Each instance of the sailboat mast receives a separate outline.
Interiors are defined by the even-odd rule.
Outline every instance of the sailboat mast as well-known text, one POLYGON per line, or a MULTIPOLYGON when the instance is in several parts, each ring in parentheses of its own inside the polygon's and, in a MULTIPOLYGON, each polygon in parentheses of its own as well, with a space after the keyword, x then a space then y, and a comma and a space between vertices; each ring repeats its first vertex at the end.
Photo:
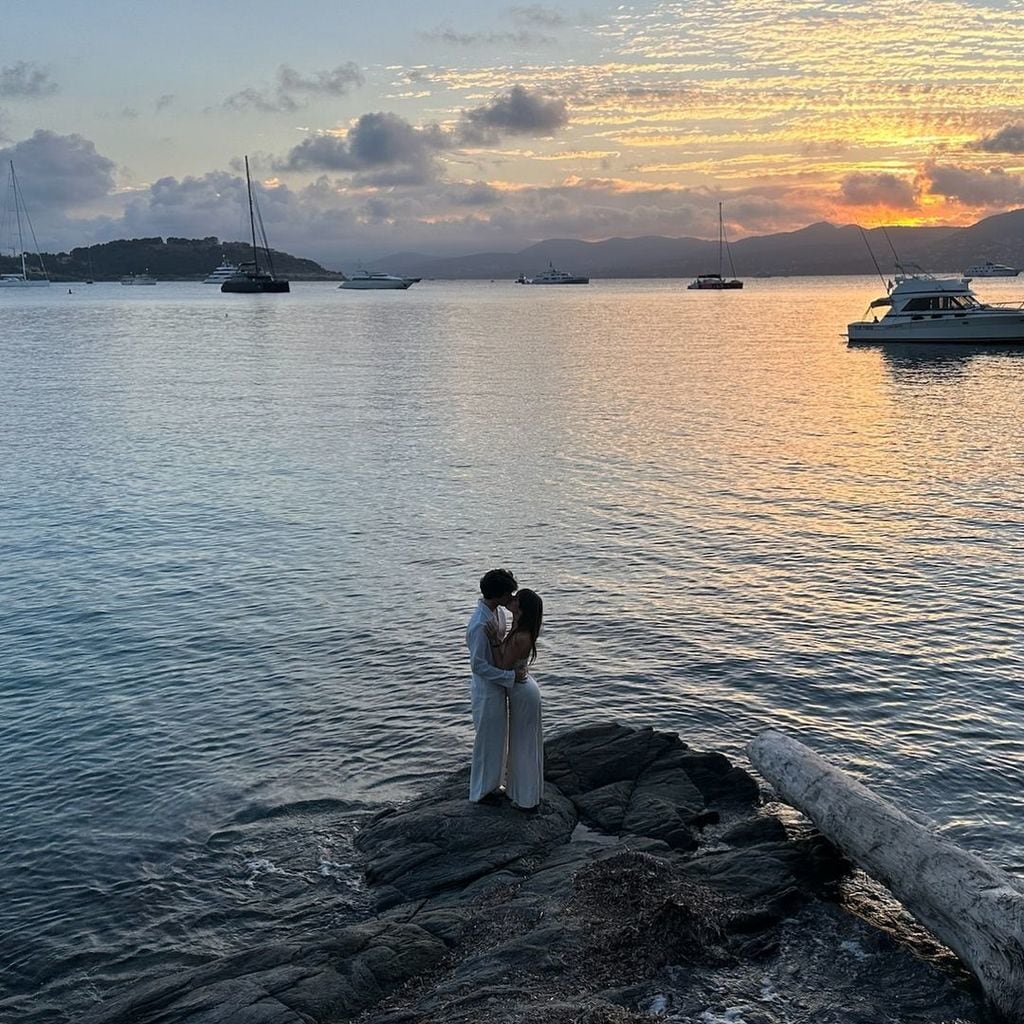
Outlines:
POLYGON ((722 203, 719 201, 719 274, 719 278, 721 278, 723 269, 723 222, 722 203))
POLYGON ((23 278, 27 277, 21 218, 21 209, 19 193, 15 169, 12 161, 10 161, 10 175, 15 215, 17 227, 19 256, 21 260, 23 278))
POLYGON ((250 174, 247 154, 245 157, 245 163, 250 220, 252 244, 254 267, 254 272, 259 273, 255 228, 255 223, 254 216, 250 174))

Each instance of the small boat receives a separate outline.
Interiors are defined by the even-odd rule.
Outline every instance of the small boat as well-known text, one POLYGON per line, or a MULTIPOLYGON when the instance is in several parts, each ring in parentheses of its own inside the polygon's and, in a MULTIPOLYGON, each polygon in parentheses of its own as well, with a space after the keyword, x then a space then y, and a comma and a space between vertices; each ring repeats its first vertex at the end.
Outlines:
POLYGON ((553 263, 549 263, 549 269, 529 279, 523 275, 516 279, 516 283, 531 285, 582 285, 590 283, 590 277, 574 275, 554 268, 553 263))
POLYGON ((963 273, 963 278, 968 280, 979 277, 1017 277, 1020 273, 1020 269, 988 261, 969 266, 963 273))
POLYGON ((13 259, 20 259, 21 272, 0 273, 0 288, 48 287, 50 283, 27 211, 15 171, 13 161, 9 161, 9 172, 7 196, 0 225, 10 224, 16 233, 16 246, 11 246, 13 259), (31 276, 26 257, 23 236, 23 220, 28 227, 35 247, 34 251, 38 261, 39 269, 37 276, 31 276))
POLYGON ((225 293, 286 293, 291 291, 289 281, 276 278, 274 274, 272 259, 263 224, 252 189, 247 154, 245 164, 253 259, 242 263, 235 274, 222 282, 221 291, 225 293), (266 266, 266 271, 260 268, 255 223, 259 216, 260 233, 266 266))
POLYGON ((1024 343, 1024 303, 983 303, 974 295, 966 278, 938 278, 919 271, 908 273, 901 268, 894 281, 887 282, 887 295, 870 302, 868 312, 883 307, 886 311, 882 317, 849 323, 846 335, 850 343, 920 342, 934 344, 1024 343))
POLYGON ((208 284, 221 284, 225 281, 237 275, 240 270, 239 266, 230 262, 226 258, 222 258, 221 264, 217 267, 204 279, 203 283, 208 284))
POLYGON ((352 290, 407 290, 413 283, 418 283, 421 279, 388 274, 383 272, 372 272, 364 270, 358 270, 339 285, 339 289, 352 290))
POLYGON ((123 276, 120 280, 120 284, 129 286, 142 285, 157 285, 157 279, 147 273, 143 274, 131 274, 123 276))
POLYGON ((743 282, 735 278, 735 270, 732 263, 731 250, 725 237, 722 210, 722 203, 719 202, 719 264, 718 273, 710 273, 698 275, 687 287, 688 290, 720 290, 743 289, 743 282), (727 254, 732 275, 731 279, 723 278, 723 251, 727 254))

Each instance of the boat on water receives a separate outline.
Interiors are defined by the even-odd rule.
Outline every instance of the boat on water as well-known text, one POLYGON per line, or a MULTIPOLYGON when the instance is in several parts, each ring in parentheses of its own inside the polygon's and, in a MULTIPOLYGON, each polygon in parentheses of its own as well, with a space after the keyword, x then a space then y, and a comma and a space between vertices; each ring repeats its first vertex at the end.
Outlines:
POLYGON ((253 260, 242 263, 235 274, 222 282, 221 291, 227 293, 286 293, 291 291, 289 281, 275 277, 271 254, 261 216, 252 189, 247 154, 245 160, 246 179, 253 260), (256 227, 257 219, 259 223, 265 269, 260 267, 256 227))
POLYGON ((718 272, 698 275, 687 287, 688 290, 730 290, 743 288, 743 281, 736 278, 730 250, 724 231, 722 204, 719 201, 719 249, 718 272), (732 278, 724 278, 723 273, 723 256, 727 254, 732 278))
POLYGON ((222 258, 222 262, 204 279, 203 283, 208 284, 221 284, 225 281, 235 276, 239 273, 240 269, 238 265, 230 262, 226 258, 222 258))
POLYGON ((418 283, 421 279, 388 274, 383 272, 372 272, 364 270, 358 270, 339 285, 339 289, 350 290, 407 290, 413 283, 418 283))
POLYGON ((1016 277, 1021 273, 1020 269, 988 261, 969 266, 963 273, 963 278, 967 280, 980 277, 1016 277))
POLYGON ((868 313, 884 307, 885 312, 880 319, 873 313, 871 319, 849 323, 847 330, 848 343, 899 343, 958 344, 1001 343, 1024 344, 1024 303, 983 303, 976 297, 967 278, 941 278, 919 271, 909 273, 902 271, 886 284, 888 294, 870 302, 868 313))
POLYGON ((574 275, 554 267, 553 263, 549 263, 549 268, 541 273, 529 278, 523 275, 516 279, 516 283, 531 285, 583 285, 591 283, 589 276, 574 275))
POLYGON ((0 273, 0 288, 6 289, 49 286, 49 281, 16 174, 13 161, 9 161, 8 186, 0 222, 0 238, 8 236, 6 231, 10 230, 12 259, 20 260, 20 272, 0 273), (24 244, 23 222, 28 228, 35 248, 33 252, 38 262, 38 271, 30 268, 24 244))
POLYGON ((158 280, 147 273, 142 274, 131 274, 123 276, 120 280, 121 285, 133 286, 156 285, 158 280))

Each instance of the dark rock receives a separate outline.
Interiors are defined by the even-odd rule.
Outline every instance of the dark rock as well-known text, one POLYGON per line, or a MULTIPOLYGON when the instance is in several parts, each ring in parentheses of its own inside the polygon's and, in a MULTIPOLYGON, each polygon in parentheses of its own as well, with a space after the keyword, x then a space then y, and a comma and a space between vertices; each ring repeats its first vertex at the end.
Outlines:
MULTIPOLYGON (((547 747, 548 784, 541 813, 525 816, 507 806, 483 807, 467 801, 468 772, 455 773, 418 801, 374 815, 355 840, 381 908, 377 918, 318 941, 263 947, 143 986, 85 1018, 84 1024, 480 1024, 637 1024, 665 1011, 674 1019, 701 1019, 722 981, 737 988, 732 1006, 758 1001, 765 974, 784 974, 816 956, 822 961, 811 991, 818 1006, 828 1006, 831 960, 848 928, 839 909, 815 896, 846 869, 841 857, 813 829, 792 837, 773 815, 751 811, 758 790, 752 779, 721 755, 695 752, 673 735, 611 723, 556 737, 547 747), (820 921, 826 906, 837 935, 827 947, 799 921, 820 921), (720 824, 706 833, 702 851, 694 828, 720 824)), ((836 1005, 864 1007, 860 1019, 903 1019, 888 997, 862 981, 836 1005)), ((941 1005, 947 991, 933 975, 914 990, 915 1006, 941 1005)), ((963 1002, 948 998, 966 1024, 963 1002)))
POLYGON ((707 803, 736 803, 753 805, 757 801, 759 793, 756 781, 745 771, 732 765, 726 757, 719 753, 691 753, 680 758, 680 766, 704 797, 707 803))
POLYGON ((770 899, 796 886, 800 855, 799 851, 782 844, 764 844, 739 850, 733 849, 706 853, 687 862, 684 868, 687 875, 720 891, 750 902, 757 902, 770 899))
POLYGON ((531 858, 542 858, 551 849, 567 841, 578 819, 573 804, 552 786, 547 786, 540 813, 525 816, 507 804, 497 808, 470 803, 467 798, 469 771, 458 773, 435 794, 371 821, 356 837, 355 848, 366 857, 366 879, 378 889, 380 907, 463 887, 477 879, 505 869, 517 875, 528 873, 531 858))
POLYGON ((609 832, 641 835, 664 840, 675 849, 692 850, 698 846, 689 826, 705 812, 706 793, 738 801, 758 792, 753 780, 720 755, 694 754, 677 736, 648 729, 636 729, 615 723, 585 728, 553 739, 546 747, 546 776, 573 800, 583 821, 609 832))
POLYGON ((380 1000, 388 991, 437 963, 448 951, 444 943, 416 925, 372 922, 343 929, 335 939, 318 944, 273 946, 220 960, 201 968, 180 973, 158 983, 138 987, 127 995, 85 1015, 80 1024, 305 1024, 351 1017, 380 1000))
POLYGON ((695 815, 690 819, 689 824, 695 828, 702 829, 710 825, 718 824, 721 819, 720 811, 715 810, 706 810, 695 815))
POLYGON ((761 815, 755 817, 744 819, 725 831, 721 837, 724 842, 734 846, 747 846, 765 842, 777 842, 786 840, 786 830, 782 822, 774 816, 761 815))

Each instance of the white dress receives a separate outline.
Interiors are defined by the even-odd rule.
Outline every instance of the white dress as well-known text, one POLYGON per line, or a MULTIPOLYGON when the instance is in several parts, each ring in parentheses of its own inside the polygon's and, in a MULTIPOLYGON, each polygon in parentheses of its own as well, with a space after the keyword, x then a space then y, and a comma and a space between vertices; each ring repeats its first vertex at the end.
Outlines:
MULTIPOLYGON (((544 784, 543 769, 542 702, 539 687, 531 672, 524 683, 517 683, 509 689, 509 725, 506 794, 513 804, 521 808, 534 808, 542 800, 544 784)), ((516 665, 517 669, 528 665, 525 659, 516 665)))

